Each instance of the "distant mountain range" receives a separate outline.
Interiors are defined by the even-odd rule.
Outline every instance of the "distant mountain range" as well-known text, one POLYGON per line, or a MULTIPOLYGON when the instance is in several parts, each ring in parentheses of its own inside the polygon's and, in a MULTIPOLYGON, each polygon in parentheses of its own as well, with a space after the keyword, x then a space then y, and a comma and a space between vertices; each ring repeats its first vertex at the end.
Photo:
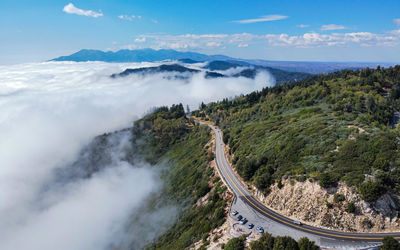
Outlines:
POLYGON ((151 62, 167 60, 179 60, 185 63, 190 63, 210 61, 225 61, 237 64, 250 64, 259 66, 268 67, 293 72, 303 72, 315 74, 318 73, 326 73, 343 69, 356 69, 369 67, 374 68, 379 65, 386 67, 394 65, 387 63, 382 63, 334 62, 306 62, 284 61, 255 60, 234 58, 223 55, 209 55, 193 52, 182 52, 169 49, 153 50, 155 49, 125 50, 120 50, 115 52, 109 51, 105 52, 100 50, 94 50, 84 49, 68 56, 63 56, 50 60, 53 61, 74 61, 78 62, 93 61, 116 62, 142 62, 144 61, 151 62))
MULTIPOLYGON (((112 78, 125 77, 129 75, 136 74, 143 75, 159 73, 172 73, 164 76, 166 78, 188 79, 195 73, 204 72, 206 78, 240 77, 250 78, 254 79, 257 73, 261 71, 269 71, 274 77, 278 85, 290 81, 301 80, 311 75, 310 74, 301 72, 289 72, 277 69, 249 64, 240 62, 236 63, 224 61, 211 61, 204 66, 196 69, 177 64, 164 64, 152 67, 132 68, 134 69, 129 68, 124 70, 123 72, 117 73, 111 75, 112 78), (238 68, 238 72, 233 73, 226 71, 233 68, 238 68)), ((187 64, 195 63, 197 62, 192 60, 189 62, 185 59, 183 62, 187 64)))

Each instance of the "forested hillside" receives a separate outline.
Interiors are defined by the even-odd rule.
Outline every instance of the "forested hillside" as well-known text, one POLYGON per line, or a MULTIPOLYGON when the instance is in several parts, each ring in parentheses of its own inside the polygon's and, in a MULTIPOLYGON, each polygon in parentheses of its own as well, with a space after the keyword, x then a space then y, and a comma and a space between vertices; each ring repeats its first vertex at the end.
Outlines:
POLYGON ((229 144, 230 149, 236 169, 243 179, 252 183, 257 187, 267 193, 271 184, 279 182, 283 176, 291 176, 301 181, 307 180, 318 181, 323 188, 334 186, 340 181, 356 188, 365 201, 372 202, 388 191, 400 193, 400 173, 399 130, 394 128, 394 111, 400 109, 400 66, 386 69, 382 68, 352 71, 346 70, 324 75, 313 76, 301 81, 269 88, 230 100, 226 99, 222 101, 206 105, 202 104, 199 110, 194 115, 212 120, 223 129, 225 142, 229 144))
MULTIPOLYGON (((159 204, 165 205, 170 204, 181 208, 180 212, 176 221, 159 239, 147 248, 152 249, 185 249, 195 242, 207 236, 210 231, 225 222, 225 211, 226 201, 222 197, 222 193, 227 189, 222 187, 222 183, 219 178, 215 178, 212 170, 207 164, 215 158, 207 145, 211 138, 209 128, 198 125, 186 118, 182 104, 169 107, 158 107, 154 112, 135 122, 132 128, 133 138, 132 145, 134 146, 135 158, 139 155, 145 160, 157 166, 165 166, 162 178, 165 182, 163 191, 150 201, 149 206, 154 208, 159 204), (203 205, 196 205, 197 200, 209 193, 209 197, 203 205), (212 185, 209 184, 211 179, 214 180, 212 185)), ((136 222, 135 226, 139 226, 136 222)))

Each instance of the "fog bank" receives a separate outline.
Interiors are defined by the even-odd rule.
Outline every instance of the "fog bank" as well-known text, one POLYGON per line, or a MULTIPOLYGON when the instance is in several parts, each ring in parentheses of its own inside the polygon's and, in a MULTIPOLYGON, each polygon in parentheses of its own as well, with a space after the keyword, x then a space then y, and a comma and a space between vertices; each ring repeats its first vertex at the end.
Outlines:
POLYGON ((201 101, 207 102, 250 92, 274 83, 273 78, 267 73, 260 73, 254 80, 245 78, 229 78, 205 79, 202 73, 195 74, 189 80, 169 79, 160 74, 113 79, 108 76, 114 73, 120 73, 123 69, 158 65, 154 63, 117 64, 98 62, 81 63, 63 62, 48 62, 42 63, 0 66, 0 249, 108 249, 124 230, 126 220, 146 199, 152 192, 156 192, 160 186, 160 180, 155 170, 143 163, 133 165, 124 160, 129 134, 123 134, 116 137, 115 146, 106 151, 110 158, 103 168, 87 178, 63 179, 55 179, 55 173, 61 169, 68 171, 71 166, 81 167, 82 153, 95 136, 126 127, 152 107, 182 102, 196 108, 201 101))

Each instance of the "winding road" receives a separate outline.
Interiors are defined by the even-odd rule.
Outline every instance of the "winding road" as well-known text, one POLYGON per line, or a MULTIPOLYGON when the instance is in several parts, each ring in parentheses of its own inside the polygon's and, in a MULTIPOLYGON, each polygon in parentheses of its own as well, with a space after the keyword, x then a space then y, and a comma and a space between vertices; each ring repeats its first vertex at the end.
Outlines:
POLYGON ((228 162, 224 150, 224 144, 222 138, 222 132, 218 127, 202 122, 201 124, 209 126, 214 131, 216 147, 215 149, 216 161, 219 171, 228 187, 234 194, 236 198, 241 200, 251 209, 274 222, 278 223, 290 228, 290 230, 294 230, 293 234, 299 231, 309 234, 333 240, 339 240, 342 242, 347 242, 350 244, 355 242, 376 243, 381 242, 382 238, 386 236, 391 236, 400 241, 400 233, 349 233, 330 230, 311 226, 303 224, 299 225, 294 222, 293 220, 275 212, 265 206, 250 194, 250 193, 246 187, 236 176, 231 166, 228 162))

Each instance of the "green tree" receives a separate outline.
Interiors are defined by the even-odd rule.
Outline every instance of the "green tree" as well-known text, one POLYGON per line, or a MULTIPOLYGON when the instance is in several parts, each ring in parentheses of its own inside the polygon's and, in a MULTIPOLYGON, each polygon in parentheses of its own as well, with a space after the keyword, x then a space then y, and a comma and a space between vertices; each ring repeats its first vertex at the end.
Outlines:
POLYGON ((318 250, 319 248, 315 243, 314 241, 310 241, 308 238, 304 237, 299 239, 298 244, 299 250, 318 250))
POLYGON ((255 241, 250 244, 250 248, 253 250, 272 250, 274 246, 274 241, 275 239, 271 234, 267 233, 263 233, 259 240, 257 241, 255 241))
POLYGON ((228 241, 226 245, 224 246, 224 250, 243 250, 245 246, 244 241, 245 241, 245 237, 241 236, 243 237, 234 238, 228 241))
POLYGON ((386 189, 381 184, 377 182, 368 181, 363 183, 362 183, 359 188, 359 191, 363 199, 368 202, 373 202, 375 201, 386 192, 386 189))
POLYGON ((292 238, 288 236, 285 236, 281 237, 277 237, 275 238, 273 250, 299 250, 297 242, 292 238))
POLYGON ((382 244, 381 250, 400 250, 400 243, 395 239, 393 237, 387 236, 388 237, 384 237, 382 241, 383 245, 382 244))
POLYGON ((331 173, 325 173, 321 174, 319 182, 320 186, 324 188, 328 188, 336 184, 336 180, 335 179, 331 173))

